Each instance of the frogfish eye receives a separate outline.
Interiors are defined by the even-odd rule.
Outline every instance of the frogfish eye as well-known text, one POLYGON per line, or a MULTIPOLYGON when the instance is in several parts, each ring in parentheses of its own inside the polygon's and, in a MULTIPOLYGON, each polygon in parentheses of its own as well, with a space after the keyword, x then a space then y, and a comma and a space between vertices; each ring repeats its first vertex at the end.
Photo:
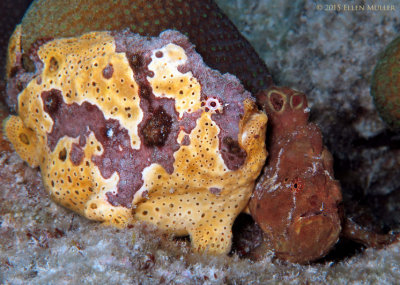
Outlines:
POLYGON ((292 95, 290 99, 290 105, 292 109, 299 109, 303 107, 304 99, 304 95, 299 93, 292 95))
POLYGON ((286 101, 286 96, 284 96, 284 94, 279 93, 275 91, 271 91, 268 95, 268 101, 271 108, 276 112, 280 112, 284 111, 285 108, 284 105, 286 101))

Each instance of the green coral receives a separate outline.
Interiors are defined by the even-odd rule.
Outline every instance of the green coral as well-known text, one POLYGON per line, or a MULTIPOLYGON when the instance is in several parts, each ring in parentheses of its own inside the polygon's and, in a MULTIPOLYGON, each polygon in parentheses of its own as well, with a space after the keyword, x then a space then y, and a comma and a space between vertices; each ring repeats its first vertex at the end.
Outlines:
POLYGON ((72 37, 95 31, 120 31, 129 28, 135 33, 147 36, 157 36, 162 32, 168 29, 177 30, 189 37, 190 41, 196 46, 196 50, 202 55, 207 65, 224 73, 228 72, 237 76, 248 90, 254 93, 267 88, 273 84, 269 71, 250 44, 240 34, 235 27, 212 0, 155 0, 151 1, 145 0, 115 0, 111 1, 97 0, 34 0, 21 21, 21 40, 22 50, 27 54, 35 41, 43 39, 72 37), (254 72, 258 74, 256 78, 252 76, 254 72), (211 50, 214 46, 216 51, 211 50))
POLYGON ((373 73, 371 85, 371 95, 373 96, 375 105, 380 115, 390 128, 396 131, 400 131, 400 37, 396 37, 386 48, 380 57, 373 73))

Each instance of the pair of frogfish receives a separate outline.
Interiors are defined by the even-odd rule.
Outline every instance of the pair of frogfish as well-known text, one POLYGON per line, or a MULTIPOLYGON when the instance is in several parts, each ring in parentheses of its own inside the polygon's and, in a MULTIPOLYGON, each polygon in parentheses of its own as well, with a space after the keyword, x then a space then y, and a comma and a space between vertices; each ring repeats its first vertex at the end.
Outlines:
POLYGON ((325 256, 337 242, 340 235, 373 247, 380 247, 399 240, 399 235, 382 235, 366 231, 344 216, 340 183, 334 179, 332 156, 323 143, 321 132, 316 124, 309 122, 309 110, 305 94, 285 87, 274 86, 270 73, 255 51, 213 1, 120 1, 114 5, 98 0, 89 1, 81 14, 75 10, 77 0, 71 0, 67 6, 61 1, 38 0, 33 3, 10 40, 7 70, 7 104, 15 113, 6 120, 4 132, 22 158, 32 166, 40 166, 45 187, 56 202, 89 218, 118 226, 125 226, 138 220, 146 221, 177 235, 190 235, 194 249, 202 252, 227 253, 231 248, 232 225, 237 215, 246 208, 263 232, 264 242, 253 254, 260 255, 266 249, 272 249, 278 258, 293 262, 306 263, 325 256), (46 24, 48 14, 59 21, 53 25, 46 24), (112 13, 119 16, 117 21, 108 17, 112 13), (71 15, 80 15, 79 20, 71 15))

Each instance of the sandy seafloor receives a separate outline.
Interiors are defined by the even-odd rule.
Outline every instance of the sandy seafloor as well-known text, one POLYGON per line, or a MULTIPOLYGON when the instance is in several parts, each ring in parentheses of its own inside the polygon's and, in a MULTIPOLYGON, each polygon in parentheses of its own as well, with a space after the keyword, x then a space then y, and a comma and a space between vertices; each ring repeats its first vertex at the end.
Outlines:
MULTIPOLYGON (((400 32, 400 2, 387 0, 362 1, 344 0, 313 1, 309 0, 256 1, 246 0, 218 0, 217 2, 254 46, 269 67, 277 84, 293 87, 306 93, 310 102, 312 120, 322 128, 324 140, 334 155, 336 176, 341 181, 347 214, 364 225, 383 230, 400 230, 400 136, 389 131, 376 113, 369 92, 370 77, 380 51, 400 32), (396 11, 332 11, 324 4, 372 4, 393 4, 396 11), (323 10, 318 10, 317 4, 322 4, 323 10)), ((0 284, 257 284, 281 283, 292 284, 397 284, 400 279, 400 243, 381 250, 365 249, 353 245, 336 247, 330 258, 308 265, 296 265, 275 260, 271 252, 260 261, 256 262, 235 255, 220 257, 201 256, 191 252, 187 239, 177 240, 159 233, 154 228, 140 224, 133 228, 122 230, 104 227, 97 223, 89 221, 53 203, 43 189, 38 171, 27 167, 4 141, 0 140, 0 276, 0 284)), ((1 108, 1 118, 5 117, 5 109, 1 108)))

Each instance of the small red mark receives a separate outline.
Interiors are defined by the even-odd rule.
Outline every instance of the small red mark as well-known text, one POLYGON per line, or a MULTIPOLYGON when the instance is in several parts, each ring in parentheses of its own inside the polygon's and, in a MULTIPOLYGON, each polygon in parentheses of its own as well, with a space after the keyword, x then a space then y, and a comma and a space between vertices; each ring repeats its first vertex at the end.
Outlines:
POLYGON ((300 178, 296 177, 295 180, 294 178, 291 184, 291 190, 296 193, 297 193, 303 190, 304 186, 302 180, 300 178))
POLYGON ((148 192, 146 189, 144 192, 143 190, 142 197, 143 198, 148 199, 149 198, 148 193, 148 192))

